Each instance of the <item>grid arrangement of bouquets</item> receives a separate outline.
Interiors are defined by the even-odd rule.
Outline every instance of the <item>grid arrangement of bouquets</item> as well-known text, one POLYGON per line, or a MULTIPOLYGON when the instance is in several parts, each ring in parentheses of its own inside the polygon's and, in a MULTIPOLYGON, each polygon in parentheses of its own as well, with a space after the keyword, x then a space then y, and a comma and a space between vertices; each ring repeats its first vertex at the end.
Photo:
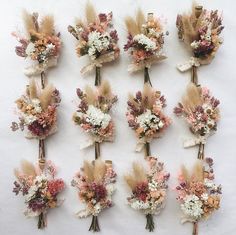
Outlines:
POLYGON ((85 161, 83 167, 77 172, 72 181, 72 186, 77 189, 80 201, 85 204, 85 209, 76 213, 78 218, 84 218, 92 215, 92 222, 88 230, 95 232, 100 231, 100 227, 98 221, 98 216, 104 209, 109 208, 113 205, 112 196, 115 190, 116 175, 111 160, 102 161, 101 156, 100 145, 104 142, 113 142, 115 134, 115 126, 111 114, 111 110, 113 106, 117 101, 117 96, 113 94, 109 82, 101 79, 100 71, 104 64, 115 60, 119 57, 120 51, 118 44, 118 36, 117 31, 113 28, 112 21, 113 16, 112 12, 105 14, 103 13, 97 14, 92 4, 87 2, 86 9, 86 20, 84 21, 77 19, 76 26, 68 26, 68 31, 77 39, 78 43, 76 47, 76 52, 79 57, 87 55, 89 59, 90 63, 81 69, 81 73, 84 74, 95 69, 95 90, 87 85, 84 91, 77 87, 76 93, 79 100, 76 111, 73 116, 73 120, 76 125, 80 126, 82 130, 88 134, 88 139, 81 145, 81 149, 95 145, 95 160, 91 162, 85 161))
MULTIPOLYGON (((39 143, 39 150, 38 163, 34 165, 24 159, 21 164, 21 169, 15 169, 16 180, 12 191, 17 195, 22 194, 26 205, 25 217, 38 217, 38 229, 46 228, 47 222, 46 216, 49 209, 59 207, 64 201, 58 196, 65 188, 64 180, 55 178, 57 170, 54 164, 46 159, 45 148, 45 140, 57 131, 57 110, 61 101, 59 91, 51 84, 47 82, 46 73, 50 68, 56 66, 60 55, 61 45, 60 33, 56 33, 52 16, 45 16, 39 21, 38 13, 29 14, 25 10, 23 17, 26 31, 26 35, 16 32, 11 33, 19 43, 15 50, 18 56, 31 60, 34 64, 24 69, 24 74, 30 78, 24 94, 16 100, 18 120, 13 122, 11 127, 13 131, 20 130, 25 133, 25 137, 29 139, 37 139, 39 143), (40 82, 35 78, 40 75, 40 82)), ((206 157, 204 152, 207 139, 216 132, 218 123, 220 119, 219 100, 212 96, 209 89, 198 84, 197 67, 211 63, 222 42, 220 35, 223 28, 221 14, 217 11, 209 11, 200 6, 194 4, 191 14, 178 15, 176 23, 179 37, 191 51, 192 55, 189 61, 178 65, 178 69, 183 72, 191 69, 191 80, 182 99, 174 109, 174 113, 185 120, 193 137, 184 141, 185 148, 198 145, 198 160, 190 173, 183 165, 178 178, 178 184, 175 189, 177 194, 177 200, 183 213, 182 223, 188 222, 193 223, 193 235, 198 235, 198 223, 209 218, 215 210, 220 209, 221 193, 221 186, 214 183, 213 159, 206 157)), ((115 136, 115 126, 111 113, 113 105, 117 102, 117 97, 112 91, 109 82, 101 79, 100 71, 104 64, 116 60, 120 55, 120 50, 118 46, 118 35, 112 24, 113 12, 97 14, 89 2, 86 6, 86 21, 77 20, 75 27, 68 25, 68 30, 77 40, 76 52, 79 57, 88 55, 90 63, 81 70, 82 75, 95 69, 95 89, 88 86, 83 90, 77 87, 76 92, 78 99, 77 109, 73 116, 74 123, 80 126, 89 136, 80 147, 85 148, 95 145, 95 161, 86 161, 71 181, 71 185, 77 189, 79 198, 86 208, 76 213, 77 218, 92 216, 92 221, 89 231, 100 231, 98 216, 104 209, 109 208, 113 205, 112 196, 115 192, 116 174, 111 160, 101 160, 100 143, 113 141, 115 136)), ((135 151, 139 152, 145 149, 145 165, 134 161, 131 174, 126 174, 124 178, 131 192, 127 200, 129 206, 145 215, 147 220, 146 229, 154 232, 155 225, 153 216, 160 213, 164 207, 167 197, 169 173, 165 169, 164 164, 156 157, 151 154, 150 143, 156 138, 160 138, 173 121, 163 112, 167 101, 160 91, 153 88, 149 74, 149 70, 153 64, 166 59, 163 49, 164 45, 165 32, 162 20, 149 12, 146 18, 142 11, 138 10, 135 19, 127 17, 125 21, 128 32, 128 39, 124 47, 132 60, 128 68, 129 73, 144 70, 144 85, 143 90, 129 96, 126 115, 128 124, 135 132, 137 139, 135 151)))
POLYGON ((60 103, 60 93, 53 85, 48 83, 46 77, 46 73, 49 68, 57 65, 57 61, 59 57, 61 45, 60 34, 55 32, 54 22, 54 18, 48 14, 40 19, 38 13, 31 14, 24 10, 23 15, 23 19, 25 27, 25 36, 18 32, 11 33, 16 38, 20 45, 16 46, 15 50, 17 55, 26 59, 32 60, 32 65, 28 67, 24 70, 24 74, 30 78, 29 83, 26 87, 25 93, 19 98, 15 102, 17 106, 16 113, 18 116, 18 121, 12 122, 11 128, 13 131, 20 130, 24 132, 26 138, 31 139, 37 139, 39 142, 39 149, 38 162, 35 166, 30 162, 23 160, 21 166, 21 170, 15 170, 15 175, 17 179, 14 183, 13 191, 17 196, 20 192, 24 197, 26 208, 24 215, 27 217, 38 217, 38 229, 46 228, 47 222, 46 216, 49 209, 57 207, 61 205, 63 200, 58 198, 58 194, 64 189, 65 185, 64 181, 55 177, 57 171, 55 166, 48 159, 46 161, 45 140, 57 131, 57 110, 60 103), (37 75, 40 75, 41 81, 36 81, 37 75))
POLYGON ((216 186, 214 182, 213 165, 213 160, 210 158, 205 158, 205 145, 208 137, 215 133, 217 129, 217 125, 220 118, 220 114, 219 107, 220 101, 212 96, 209 89, 198 84, 197 68, 201 65, 207 65, 213 60, 222 42, 220 35, 224 27, 222 24, 222 15, 216 10, 208 10, 199 5, 193 4, 192 13, 179 15, 178 14, 176 24, 179 37, 191 51, 192 55, 189 61, 178 65, 178 69, 183 72, 191 69, 191 82, 187 87, 185 94, 182 99, 174 109, 174 113, 185 120, 193 137, 184 141, 184 147, 186 148, 198 145, 198 161, 191 175, 184 166, 179 177, 179 184, 176 188, 178 196, 177 199, 179 201, 181 209, 184 215, 181 222, 189 222, 193 223, 193 235, 198 235, 198 223, 202 219, 208 219, 211 214, 220 207, 220 202, 221 186, 216 186))
POLYGON ((154 138, 160 138, 171 123, 171 119, 163 113, 166 105, 166 100, 159 90, 153 89, 149 73, 149 69, 153 64, 167 58, 163 53, 164 39, 164 31, 162 22, 160 18, 155 17, 153 13, 149 13, 146 18, 139 8, 135 18, 127 17, 125 21, 128 33, 128 40, 123 49, 129 53, 131 59, 131 63, 128 68, 129 73, 144 70, 144 84, 143 91, 139 91, 134 95, 130 94, 128 99, 126 116, 129 127, 134 130, 137 138, 137 144, 135 149, 138 153, 144 149, 145 153, 145 166, 138 162, 134 162, 132 174, 126 174, 125 180, 131 191, 131 195, 127 199, 128 204, 132 208, 141 212, 146 216, 146 229, 151 232, 154 231, 155 225, 153 216, 160 213, 164 207, 167 196, 168 181, 170 174, 165 171, 164 167, 164 163, 160 162, 159 159, 151 155, 150 144, 154 138))

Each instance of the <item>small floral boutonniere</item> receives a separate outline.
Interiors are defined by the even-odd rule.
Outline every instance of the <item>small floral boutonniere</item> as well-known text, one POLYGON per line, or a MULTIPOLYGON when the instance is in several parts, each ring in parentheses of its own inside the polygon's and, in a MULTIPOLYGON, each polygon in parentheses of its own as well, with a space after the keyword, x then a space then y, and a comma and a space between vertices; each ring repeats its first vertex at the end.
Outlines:
POLYGON ((178 15, 176 23, 178 30, 179 39, 183 40, 184 42, 192 52, 192 57, 188 62, 178 65, 178 69, 182 72, 192 69, 192 82, 196 84, 198 83, 197 78, 196 68, 203 64, 208 64, 212 61, 216 54, 219 48, 222 43, 222 39, 220 35, 224 27, 222 24, 222 16, 217 10, 213 11, 213 10, 210 11, 205 9, 201 6, 194 4, 192 10, 191 14, 186 14, 178 15))
POLYGON ((132 192, 131 196, 127 198, 129 204, 132 209, 138 210, 145 214, 147 220, 146 229, 150 231, 154 231, 154 227, 153 215, 159 214, 165 205, 165 201, 167 196, 167 182, 169 178, 170 174, 165 172, 163 163, 159 162, 157 158, 150 156, 146 158, 149 168, 147 172, 141 165, 135 162, 133 165, 133 173, 125 176, 125 179, 132 192))
POLYGON ((99 144, 105 141, 113 141, 114 135, 114 123, 110 114, 109 113, 113 105, 113 104, 117 102, 117 97, 112 92, 109 84, 107 81, 103 81, 101 85, 94 90, 90 87, 86 87, 85 92, 84 92, 78 88, 77 91, 77 95, 80 100, 77 110, 73 117, 74 122, 80 126, 83 130, 90 134, 90 140, 83 146, 81 148, 87 147, 95 143, 95 147, 97 151, 96 159, 100 155, 99 150, 99 144))
POLYGON ((197 162, 191 175, 186 168, 182 167, 181 173, 178 178, 179 184, 176 189, 178 195, 177 200, 179 201, 181 209, 184 215, 182 219, 182 223, 189 222, 193 223, 193 235, 198 235, 198 222, 203 219, 208 219, 214 211, 220 208, 221 192, 221 186, 217 186, 214 182, 213 160, 211 158, 207 158, 203 161, 197 162))
POLYGON ((192 83, 188 85, 186 93, 182 100, 174 110, 174 112, 177 116, 182 117, 186 120, 189 126, 191 131, 196 137, 196 138, 190 140, 184 141, 184 147, 191 147, 199 144, 199 149, 198 156, 199 160, 204 158, 204 146, 208 137, 214 133, 217 129, 217 123, 220 118, 220 114, 218 106, 220 102, 215 98, 211 95, 209 89, 203 87, 197 86, 192 83))
POLYGON ((43 229, 46 225, 46 215, 49 209, 58 207, 62 204, 63 200, 58 198, 58 194, 64 189, 65 185, 63 180, 55 178, 57 171, 54 165, 50 161, 46 162, 46 165, 43 172, 39 166, 35 166, 27 161, 22 161, 21 170, 15 169, 15 175, 17 179, 14 184, 13 192, 17 195, 21 193, 25 199, 26 209, 24 213, 26 217, 38 217, 38 228, 43 229))
POLYGON ((124 47, 124 50, 129 52, 130 56, 131 54, 132 62, 128 67, 128 71, 133 72, 141 70, 144 70, 144 83, 148 82, 151 86, 151 83, 148 71, 152 64, 160 61, 166 58, 163 52, 164 38, 165 33, 160 18, 155 18, 153 13, 149 13, 146 19, 141 9, 136 14, 136 20, 131 17, 127 17, 125 22, 128 32, 128 40, 124 47))
POLYGON ((72 182, 72 186, 78 190, 78 194, 81 201, 86 204, 86 208, 83 210, 78 212, 77 215, 80 218, 84 218, 92 215, 92 222, 89 231, 93 231, 95 232, 100 231, 98 220, 98 216, 103 210, 112 206, 112 196, 115 190, 116 174, 113 169, 111 161, 107 161, 103 162, 103 161, 99 159, 90 163, 85 160, 83 168, 74 176, 72 182))
POLYGON ((24 74, 30 77, 36 75, 42 74, 49 68, 57 65, 57 61, 60 53, 61 45, 60 33, 56 33, 54 26, 54 20, 53 16, 48 15, 43 17, 39 24, 38 17, 38 13, 29 14, 28 12, 24 11, 23 16, 25 27, 27 34, 24 36, 17 32, 11 33, 16 37, 20 44, 20 46, 16 46, 16 54, 19 56, 30 59, 37 62, 37 63, 25 69, 24 74))
POLYGON ((80 72, 83 74, 88 72, 95 68, 96 70, 96 74, 95 85, 97 86, 101 84, 100 69, 104 63, 110 62, 115 60, 120 56, 120 51, 118 45, 118 36, 117 31, 113 28, 112 21, 113 16, 111 12, 107 14, 101 13, 97 15, 93 6, 89 2, 86 7, 86 23, 81 20, 77 20, 76 26, 74 27, 70 25, 68 27, 68 31, 78 40, 78 44, 76 48, 77 55, 80 57, 88 54, 91 63, 83 68, 80 72))
POLYGON ((160 91, 154 90, 149 84, 145 84, 143 92, 139 91, 136 94, 134 98, 131 94, 128 103, 128 109, 126 114, 128 123, 131 128, 135 131, 138 138, 138 143, 135 151, 141 151, 145 145, 146 151, 146 156, 150 155, 149 147, 149 143, 151 142, 153 138, 157 138, 161 136, 164 131, 171 123, 171 119, 163 114, 163 109, 166 105, 166 101, 163 95, 161 95, 160 91))

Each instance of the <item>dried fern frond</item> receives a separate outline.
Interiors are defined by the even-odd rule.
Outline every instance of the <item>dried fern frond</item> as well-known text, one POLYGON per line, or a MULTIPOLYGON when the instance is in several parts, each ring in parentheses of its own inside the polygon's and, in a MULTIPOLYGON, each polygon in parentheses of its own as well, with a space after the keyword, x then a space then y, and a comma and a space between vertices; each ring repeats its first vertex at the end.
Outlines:
POLYGON ((23 160, 21 163, 21 167, 22 173, 28 176, 32 176, 34 178, 36 177, 36 173, 35 168, 33 164, 26 160, 23 160))
POLYGON ((187 87, 186 93, 183 97, 182 99, 182 103, 184 107, 184 109, 188 110, 189 109, 194 109, 197 105, 201 105, 202 104, 202 100, 200 90, 194 83, 190 83, 187 87))
POLYGON ((93 5, 89 2, 87 2, 85 11, 86 13, 86 17, 88 25, 90 23, 92 23, 96 21, 96 12, 93 5))
POLYGON ((94 166, 90 163, 88 161, 84 161, 83 170, 84 170, 84 174, 87 179, 88 182, 92 182, 94 179, 94 173, 93 175, 94 170, 94 166))
POLYGON ((138 26, 136 22, 132 17, 129 16, 125 18, 125 23, 128 31, 132 36, 136 36, 135 35, 140 33, 139 27, 138 26))
POLYGON ((106 166, 104 162, 102 160, 98 159, 96 161, 95 159, 94 168, 94 181, 98 183, 102 183, 104 176, 106 172, 106 166))
POLYGON ((41 94, 39 98, 41 106, 44 110, 47 109, 48 106, 51 102, 52 96, 52 92, 53 94, 54 89, 53 85, 50 84, 46 86, 45 89, 43 89, 41 94))
POLYGON ((94 105, 94 104, 96 100, 96 96, 94 91, 90 86, 86 86, 85 89, 86 99, 89 105, 92 104, 90 105, 94 105))
POLYGON ((108 81, 107 80, 103 80, 101 84, 101 86, 99 86, 98 90, 100 95, 104 96, 106 98, 110 98, 112 96, 111 87, 108 81))
POLYGON ((203 177, 204 175, 202 162, 199 160, 198 160, 194 166, 193 171, 192 177, 197 181, 200 182, 198 181, 202 182, 203 181, 203 177))
POLYGON ((189 182, 190 181, 190 177, 189 173, 187 169, 184 165, 182 165, 181 170, 182 175, 186 182, 189 182))
POLYGON ((54 17, 51 15, 47 15, 45 16, 44 16, 42 20, 40 25, 41 27, 40 26, 40 31, 46 35, 53 35, 55 31, 54 30, 54 17))
POLYGON ((145 22, 145 20, 146 22, 145 17, 141 9, 139 8, 136 15, 136 23, 139 30, 141 33, 142 27, 142 26, 145 22))
POLYGON ((28 89, 29 89, 28 92, 29 90, 29 95, 31 100, 37 98, 38 98, 37 95, 37 89, 35 81, 35 79, 31 79, 30 82, 28 89))
POLYGON ((37 29, 36 29, 34 20, 33 15, 29 13, 25 10, 23 10, 22 17, 23 15, 23 20, 26 32, 29 34, 33 31, 37 31, 37 29))
POLYGON ((133 170, 134 176, 137 182, 142 182, 147 180, 147 178, 145 170, 142 166, 142 165, 136 162, 134 162, 133 165, 133 170))
POLYGON ((131 189, 133 191, 136 187, 138 182, 136 180, 133 175, 125 175, 124 178, 127 184, 131 189))

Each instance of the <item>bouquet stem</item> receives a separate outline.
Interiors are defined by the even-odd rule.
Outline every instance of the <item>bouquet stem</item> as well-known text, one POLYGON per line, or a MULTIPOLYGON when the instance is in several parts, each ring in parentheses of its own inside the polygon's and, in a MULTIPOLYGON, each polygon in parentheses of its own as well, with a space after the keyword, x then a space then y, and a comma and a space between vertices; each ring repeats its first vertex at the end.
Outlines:
POLYGON ((150 144, 151 143, 147 142, 145 144, 145 155, 146 157, 151 155, 150 144))
POLYGON ((41 86, 43 90, 45 88, 45 84, 46 76, 44 71, 42 72, 41 73, 41 86))
POLYGON ((151 84, 150 85, 151 87, 152 85, 149 74, 148 69, 146 66, 144 69, 144 84, 147 83, 151 84))
POLYGON ((95 81, 95 86, 100 86, 101 84, 101 78, 100 67, 96 66, 95 70, 96 68, 95 81))
POLYGON ((204 151, 205 145, 202 143, 199 144, 198 155, 198 159, 203 160, 204 158, 204 151))
POLYGON ((95 142, 95 159, 98 159, 100 156, 100 143, 99 142, 95 142))
POLYGON ((197 71, 197 67, 193 65, 191 71, 191 82, 195 84, 197 87, 198 85, 198 80, 197 71))
POLYGON ((145 229, 146 228, 148 230, 150 231, 148 232, 153 232, 155 227, 153 219, 153 215, 151 214, 147 214, 146 217, 147 221, 145 229))
POLYGON ((198 226, 197 222, 194 222, 193 225, 193 233, 191 234, 195 235, 198 235, 198 226))
POLYGON ((98 221, 98 217, 97 216, 93 216, 92 218, 92 222, 90 226, 89 231, 97 232, 101 230, 100 229, 98 221))
POLYGON ((40 168, 43 170, 45 165, 46 160, 45 151, 45 143, 43 139, 39 139, 39 158, 38 156, 39 160, 38 158, 40 168))
POLYGON ((44 212, 40 213, 38 220, 38 229, 44 229, 46 226, 46 217, 45 219, 46 215, 43 213, 44 212))

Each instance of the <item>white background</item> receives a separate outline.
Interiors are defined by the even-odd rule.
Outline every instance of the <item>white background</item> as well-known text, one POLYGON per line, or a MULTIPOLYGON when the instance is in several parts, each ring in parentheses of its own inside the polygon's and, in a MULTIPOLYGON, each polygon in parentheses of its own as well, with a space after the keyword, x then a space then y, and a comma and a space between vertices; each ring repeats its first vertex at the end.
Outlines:
MULTIPOLYGON (((43 234, 47 235, 78 234, 89 234, 88 229, 92 218, 80 220, 73 215, 82 206, 77 197, 75 189, 70 186, 70 182, 74 174, 80 167, 84 159, 93 160, 95 150, 91 148, 81 151, 78 145, 87 137, 72 122, 71 117, 76 108, 74 101, 76 97, 75 90, 77 86, 82 88, 87 84, 94 85, 94 74, 89 75, 84 78, 80 75, 80 70, 85 63, 84 59, 78 59, 75 52, 76 41, 67 31, 67 26, 73 23, 75 17, 84 16, 85 1, 77 0, 40 0, 12 0, 1 1, 0 14, 0 62, 1 66, 0 105, 0 235, 43 234), (24 207, 23 198, 13 196, 12 189, 14 179, 13 170, 23 158, 36 162, 38 150, 37 140, 26 140, 20 132, 14 133, 10 131, 10 122, 18 118, 14 115, 15 101, 23 92, 28 81, 22 72, 26 62, 21 58, 15 55, 14 48, 17 43, 10 33, 16 30, 22 30, 21 12, 23 8, 32 11, 37 11, 41 14, 51 13, 55 15, 56 28, 61 32, 63 44, 62 54, 58 66, 47 74, 49 79, 61 92, 62 101, 59 111, 59 131, 46 141, 47 155, 59 168, 58 176, 63 178, 67 184, 67 188, 62 195, 66 200, 62 207, 50 211, 48 215, 48 227, 43 231, 37 230, 36 219, 26 219, 22 213, 24 207)), ((181 97, 190 78, 190 73, 181 74, 177 71, 175 65, 188 59, 189 55, 182 43, 178 41, 175 21, 177 13, 190 9, 192 1, 186 0, 137 0, 121 0, 117 1, 99 0, 93 1, 99 13, 113 11, 115 27, 118 31, 120 39, 119 43, 121 49, 126 41, 127 33, 124 24, 124 16, 133 15, 139 6, 146 12, 152 12, 164 16, 167 20, 167 29, 170 34, 166 39, 165 49, 168 59, 159 64, 152 67, 150 71, 153 86, 161 90, 167 99, 166 114, 170 115, 173 120, 173 124, 167 131, 162 139, 154 140, 151 145, 152 153, 165 162, 167 170, 171 173, 170 188, 166 208, 160 215, 155 217, 156 228, 155 232, 161 235, 189 235, 192 231, 192 224, 180 225, 180 219, 181 213, 172 190, 176 183, 176 177, 180 167, 183 163, 190 167, 194 164, 197 152, 197 147, 186 150, 182 148, 182 141, 188 130, 183 121, 174 117, 173 108, 181 97)), ((215 213, 211 219, 200 224, 200 234, 231 235, 236 234, 236 189, 235 185, 236 175, 236 152, 235 148, 236 134, 235 116, 236 112, 235 103, 236 99, 235 88, 236 23, 235 19, 236 5, 234 0, 202 1, 207 8, 223 10, 225 28, 223 32, 224 42, 212 64, 199 68, 199 76, 201 84, 210 88, 213 94, 220 99, 221 119, 217 133, 209 138, 206 148, 207 156, 213 157, 215 161, 216 182, 223 185, 223 195, 221 209, 215 213)), ((119 96, 119 101, 114 110, 113 114, 117 129, 117 135, 114 143, 106 143, 102 145, 102 159, 111 159, 118 174, 117 191, 114 197, 115 206, 103 212, 99 217, 100 226, 102 230, 100 234, 137 234, 150 234, 145 229, 145 216, 127 206, 126 201, 129 191, 123 180, 123 175, 130 169, 132 160, 143 160, 143 153, 134 153, 136 140, 133 131, 128 127, 125 117, 127 96, 128 92, 135 92, 143 87, 143 76, 141 72, 131 76, 127 71, 128 57, 122 50, 120 61, 105 66, 102 70, 102 78, 109 80, 114 91, 119 96)))

